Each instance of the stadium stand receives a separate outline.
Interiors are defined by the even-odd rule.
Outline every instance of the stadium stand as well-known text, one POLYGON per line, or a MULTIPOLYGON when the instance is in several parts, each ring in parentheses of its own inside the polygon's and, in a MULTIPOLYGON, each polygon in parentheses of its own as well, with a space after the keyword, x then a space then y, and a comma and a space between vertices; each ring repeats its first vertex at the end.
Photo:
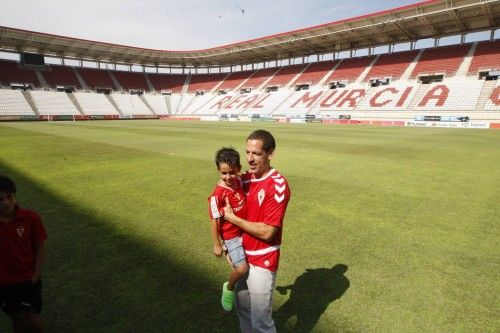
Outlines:
POLYGON ((422 98, 417 104, 413 110, 441 111, 474 111, 484 81, 473 78, 454 78, 443 82, 436 82, 431 84, 422 98))
POLYGON ((333 69, 338 62, 339 61, 328 61, 324 62, 313 63, 309 65, 304 71, 297 79, 294 83, 297 84, 306 84, 315 85, 319 83, 329 71, 333 69))
POLYGON ((0 84, 7 86, 12 83, 25 84, 30 84, 35 87, 40 87, 39 81, 34 70, 21 68, 19 62, 4 60, 0 60, 0 84))
POLYGON ((245 82, 244 83, 241 88, 248 88, 253 89, 258 88, 262 85, 268 80, 272 78, 280 69, 281 68, 268 68, 264 69, 261 69, 256 71, 254 75, 253 75, 245 82))
MULTIPOLYGON (((43 61, 25 66, 16 61, 0 60, 0 82, 4 87, 16 82, 22 85, 12 88, 29 90, 24 91, 1 90, 0 115, 35 115, 39 119, 47 119, 45 115, 80 115, 79 119, 97 119, 89 116, 111 115, 105 119, 168 117, 205 119, 248 117, 254 118, 273 117, 280 120, 296 118, 299 123, 307 115, 318 115, 332 119, 336 117, 356 117, 360 119, 412 120, 423 115, 443 115, 468 116, 475 120, 500 120, 500 87, 497 83, 500 71, 500 40, 494 40, 499 28, 480 15, 473 18, 475 24, 482 20, 484 28, 477 28, 464 24, 464 31, 453 31, 465 17, 440 16, 450 33, 441 31, 441 25, 428 20, 411 17, 402 9, 397 21, 406 16, 406 26, 424 33, 422 39, 414 40, 411 33, 401 28, 386 31, 378 30, 387 40, 399 41, 386 45, 391 53, 372 55, 380 44, 369 38, 377 21, 360 20, 358 26, 332 24, 337 29, 324 30, 318 35, 306 33, 310 28, 285 34, 292 42, 282 40, 282 35, 263 38, 258 43, 242 42, 258 51, 248 52, 232 45, 192 53, 188 56, 173 52, 169 58, 163 55, 171 51, 162 51, 153 56, 137 48, 139 62, 126 65, 145 64, 142 72, 50 65, 43 65, 43 61), (471 32, 487 32, 492 40, 445 46, 414 49, 417 43, 438 45, 443 37, 454 36, 465 42, 471 32), (336 59, 332 60, 275 67, 270 66, 313 57, 336 59), (52 90, 59 86, 71 86, 78 90, 74 93, 57 93, 52 90), (338 59, 343 54, 359 52, 368 56, 338 59), (172 73, 197 71, 201 74, 157 74, 169 68, 172 73), (395 52, 390 51, 408 42, 411 50, 395 52), (256 69, 231 72, 226 70, 251 66, 256 69), (431 27, 429 31, 423 30, 415 21, 431 27), (317 47, 318 54, 307 54, 317 50, 308 46, 310 42, 317 47), (349 43, 344 43, 351 28, 357 32, 349 35, 349 43), (321 34, 326 32, 328 37, 329 49, 325 49, 326 37, 321 34), (35 91, 31 92, 26 84, 34 85, 35 91), (146 93, 134 92, 128 94, 128 90, 141 90, 146 93), (101 87, 107 95, 97 94, 101 87), (152 57, 159 61, 150 63, 152 57)), ((88 58, 72 55, 65 59, 79 59, 82 65, 89 59, 97 64, 105 62, 106 69, 118 65, 93 55, 88 58)), ((41 33, 29 32, 23 42, 32 46, 32 39, 41 33)), ((460 11, 461 7, 449 2, 437 12, 449 11, 451 6, 460 11)), ((58 44, 38 36, 37 43, 47 43, 49 48, 58 44)), ((33 61, 25 54, 20 54, 23 63, 33 61)), ((470 1, 470 5, 479 11, 485 8, 470 1)), ((5 33, 17 36, 24 32, 17 30, 5 33)), ((394 16, 383 16, 387 22, 394 20, 394 16)), ((83 44, 88 41, 74 40, 73 44, 83 44)), ((13 54, 13 48, 3 49, 13 54)), ((125 52, 118 47, 115 52, 125 52)), ((9 43, 7 38, 0 43, 9 43)), ((427 8, 425 4, 417 8, 427 8)), ((10 28, 0 27, 2 31, 10 28)))
POLYGON ((58 86, 70 86, 79 89, 81 88, 80 84, 72 68, 71 67, 51 65, 52 66, 47 66, 45 70, 41 72, 46 81, 50 87, 55 88, 58 86))
POLYGON ((144 74, 136 72, 118 71, 112 71, 113 74, 116 78, 123 89, 130 90, 136 90, 149 91, 149 88, 145 80, 144 74))
POLYGON ((191 103, 195 96, 194 94, 182 94, 180 97, 177 108, 175 114, 186 114, 183 112, 185 112, 189 104, 191 103))
POLYGON ((73 94, 81 107, 85 115, 119 115, 118 111, 114 107, 104 94, 101 94, 89 92, 75 92, 73 94))
POLYGON ((477 73, 481 70, 500 70, 500 40, 495 40, 493 41, 487 41, 478 43, 473 59, 468 72, 470 76, 477 73))
POLYGON ((113 93, 109 95, 116 104, 119 109, 122 115, 153 115, 146 105, 142 102, 138 95, 133 95, 117 93, 113 93))
POLYGON ((364 79, 365 82, 375 78, 382 79, 388 77, 396 80, 400 78, 406 69, 415 58, 419 51, 412 50, 414 51, 409 51, 386 54, 380 55, 376 62, 372 67, 364 79))
POLYGON ((153 110, 157 115, 168 115, 169 113, 167 105, 167 97, 162 95, 156 95, 144 94, 142 97, 146 100, 153 110))
POLYGON ((65 92, 42 91, 38 90, 39 91, 31 91, 30 93, 38 110, 39 115, 81 115, 79 111, 65 92))
POLYGON ((456 72, 471 46, 471 44, 458 45, 446 46, 438 48, 431 48, 425 49, 412 74, 412 78, 416 78, 420 75, 437 74, 444 74, 447 76, 451 76, 456 72))
POLYGON ((203 106, 208 105, 211 101, 211 100, 216 98, 217 95, 210 93, 206 93, 203 95, 195 96, 183 111, 184 111, 184 114, 188 114, 207 115, 213 114, 213 112, 209 111, 205 111, 205 109, 203 109, 203 106))
POLYGON ((170 113, 172 114, 176 114, 178 109, 179 104, 182 97, 182 94, 172 94, 169 99, 170 101, 170 113))
POLYGON ((279 70, 266 84, 267 87, 274 86, 283 87, 288 85, 293 80, 296 76, 302 72, 307 65, 303 64, 299 65, 286 66, 282 67, 279 70))
POLYGON ((328 91, 321 99, 317 104, 318 110, 322 111, 326 111, 330 110, 333 111, 338 110, 342 111, 353 110, 364 96, 366 95, 366 89, 369 87, 354 85, 344 88, 340 88, 328 91))
POLYGON ((389 85, 382 86, 371 88, 367 93, 367 97, 361 102, 357 108, 358 110, 367 111, 405 111, 409 106, 419 88, 420 84, 411 84, 407 82, 403 82, 399 81, 389 85))
POLYGON ((327 79, 325 82, 327 84, 333 81, 343 81, 354 82, 361 74, 371 63, 375 58, 374 56, 365 56, 367 57, 350 58, 342 59, 339 65, 327 79))
POLYGON ((300 116, 304 115, 309 112, 309 110, 313 109, 316 104, 327 91, 323 88, 317 86, 313 88, 306 91, 296 91, 283 103, 273 112, 273 115, 289 117, 300 116))
POLYGON ((500 81, 498 81, 495 87, 489 96, 485 104, 484 109, 484 110, 489 111, 495 111, 499 112, 500 110, 500 81))
POLYGON ((0 116, 9 116, 13 115, 16 116, 20 116, 27 115, 34 116, 35 114, 23 94, 20 90, 0 89, 0 116))
MULTIPOLYGON (((198 107, 195 111, 195 114, 204 115, 213 115, 220 111, 223 107, 233 99, 234 95, 228 94, 222 94, 218 95, 212 94, 204 94, 201 99, 197 100, 198 107)), ((196 97, 194 101, 195 101, 200 97, 196 97)))
POLYGON ((196 74, 192 75, 190 81, 188 91, 192 93, 199 91, 209 92, 216 87, 229 75, 225 73, 223 74, 196 74))
POLYGON ((153 74, 149 73, 145 75, 147 75, 155 90, 159 92, 164 90, 173 93, 181 93, 185 82, 188 75, 180 74, 153 74))
POLYGON ((285 89, 281 89, 275 92, 272 92, 249 97, 251 104, 247 101, 243 101, 235 108, 240 109, 244 109, 243 114, 251 116, 252 115, 267 116, 272 114, 281 104, 285 103, 288 99, 294 92, 290 90, 285 89))
POLYGON ((222 83, 218 88, 218 90, 226 91, 230 91, 235 89, 238 87, 252 76, 255 72, 256 71, 243 71, 241 72, 234 72, 229 75, 222 83))
MULTIPOLYGON (((457 45, 423 50, 421 59, 416 64, 411 76, 426 73, 449 73, 444 82, 435 82, 429 85, 421 85, 411 80, 397 80, 410 65, 420 50, 414 50, 380 55, 375 62, 373 56, 322 62, 231 73, 193 75, 187 81, 188 75, 174 74, 147 74, 155 89, 172 91, 171 96, 145 94, 141 98, 135 95, 113 94, 107 97, 103 94, 74 92, 77 103, 73 103, 66 93, 32 91, 33 100, 40 115, 80 115, 75 105, 79 105, 84 115, 119 115, 119 111, 125 115, 191 115, 229 115, 302 117, 306 114, 334 115, 339 112, 390 112, 389 118, 406 111, 408 117, 415 112, 476 111, 484 80, 478 80, 476 75, 479 70, 499 68, 499 40, 478 43, 469 71, 470 78, 453 77, 472 44, 457 45), (268 86, 281 86, 278 91, 266 93, 231 93, 218 95, 209 92, 215 88, 219 91, 233 91, 237 88, 256 88, 263 85, 268 86), (364 85, 351 83, 333 90, 318 86, 319 82, 344 81, 356 81, 365 70, 364 85), (367 81, 373 78, 391 77, 395 81, 387 85, 370 88, 367 81), (283 88, 291 83, 311 85, 308 90, 295 91, 283 88), (189 92, 183 94, 184 83, 189 82, 189 92), (194 95, 195 91, 209 91, 202 95, 194 95)), ((49 65, 42 73, 51 88, 61 85, 70 86, 80 89, 80 85, 72 67, 49 65)), ((0 60, 2 82, 19 81, 35 82, 36 78, 35 70, 21 68, 17 62, 0 60)), ((77 68, 89 87, 115 87, 111 77, 105 70, 77 68)), ((143 73, 112 71, 114 75, 124 89, 134 89, 149 90, 143 73)), ((2 94, 16 97, 5 98, 1 114, 5 114, 16 105, 20 105, 20 114, 34 115, 32 110, 22 93, 3 89, 2 94)), ((483 99, 484 110, 498 111, 498 86, 483 99)))
POLYGON ((112 81, 112 80, 107 71, 103 70, 87 68, 77 68, 78 71, 85 82, 90 88, 99 88, 116 89, 112 81))

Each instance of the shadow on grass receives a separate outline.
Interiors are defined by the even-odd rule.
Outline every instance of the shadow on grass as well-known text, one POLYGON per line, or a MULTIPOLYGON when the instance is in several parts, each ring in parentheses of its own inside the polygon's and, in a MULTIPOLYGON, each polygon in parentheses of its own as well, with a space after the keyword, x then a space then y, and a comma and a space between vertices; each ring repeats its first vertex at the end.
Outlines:
POLYGON ((331 268, 326 268, 308 269, 300 276, 295 281, 293 285, 275 287, 282 294, 286 294, 290 289, 290 297, 273 315, 278 327, 278 331, 309 332, 312 330, 330 303, 340 298, 350 286, 348 278, 344 275, 348 268, 346 264, 338 264, 331 268), (297 316, 295 325, 291 324, 293 316, 297 316))
POLYGON ((37 210, 42 216, 49 235, 47 243, 48 256, 44 271, 44 306, 42 311, 48 332, 239 332, 236 313, 225 314, 219 303, 220 286, 213 282, 199 268, 176 262, 175 254, 157 250, 155 246, 111 227, 104 222, 104 217, 86 208, 68 202, 0 161, 0 173, 12 177, 19 187, 17 198, 20 205, 37 210))

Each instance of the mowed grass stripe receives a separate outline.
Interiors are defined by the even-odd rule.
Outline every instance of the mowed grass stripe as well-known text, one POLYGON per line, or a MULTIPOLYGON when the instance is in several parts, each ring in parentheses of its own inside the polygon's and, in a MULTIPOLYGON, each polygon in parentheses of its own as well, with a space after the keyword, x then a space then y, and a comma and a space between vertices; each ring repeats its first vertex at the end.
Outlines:
MULTIPOLYGON (((498 327, 494 309, 498 308, 498 215, 498 173, 492 172, 498 164, 498 131, 479 131, 278 124, 206 123, 147 121, 36 124, 12 123, 0 126, 0 143, 6 147, 0 154, 5 169, 29 176, 25 184, 40 186, 69 207, 76 218, 58 216, 63 209, 35 193, 21 192, 30 206, 48 212, 53 254, 47 273, 48 295, 58 299, 52 305, 47 300, 47 311, 61 311, 71 319, 96 317, 94 323, 65 323, 76 330, 113 331, 143 330, 182 331, 180 326, 169 326, 163 318, 179 317, 189 321, 200 320, 203 326, 189 325, 190 331, 229 331, 236 326, 234 314, 225 317, 218 307, 218 290, 228 271, 224 263, 211 257, 205 201, 217 177, 212 159, 214 151, 222 145, 233 145, 243 154, 244 139, 250 131, 259 127, 270 129, 278 140, 278 152, 272 164, 286 175, 292 188, 293 196, 286 218, 282 263, 278 279, 278 286, 297 285, 308 276, 307 269, 328 269, 339 263, 345 263, 350 286, 336 301, 324 298, 331 286, 339 282, 326 273, 311 281, 317 286, 308 292, 299 289, 285 295, 274 294, 278 325, 284 332, 301 323, 313 324, 315 331, 495 331, 498 327), (82 287, 72 282, 67 285, 77 288, 78 301, 86 305, 84 311, 72 305, 71 288, 57 291, 56 284, 80 275, 82 287), (180 290, 186 291, 194 309, 181 305, 168 306, 167 301, 156 296, 172 294, 175 302, 181 301, 180 290), (279 311, 295 294, 301 301, 284 315, 279 311), (142 322, 147 316, 135 309, 143 303, 151 314, 147 325, 142 322), (99 243, 97 247, 77 238, 82 233, 99 243), (94 297, 96 284, 112 286, 94 297), (120 306, 130 319, 124 323, 118 320, 120 306), (123 293, 118 307, 110 304, 123 293), (102 260, 92 259, 93 250, 102 260), (130 269, 125 266, 129 257, 132 263, 130 269), (173 266, 174 273, 162 263, 173 266)), ((52 327, 60 327, 56 318, 49 315, 48 320, 52 327)))

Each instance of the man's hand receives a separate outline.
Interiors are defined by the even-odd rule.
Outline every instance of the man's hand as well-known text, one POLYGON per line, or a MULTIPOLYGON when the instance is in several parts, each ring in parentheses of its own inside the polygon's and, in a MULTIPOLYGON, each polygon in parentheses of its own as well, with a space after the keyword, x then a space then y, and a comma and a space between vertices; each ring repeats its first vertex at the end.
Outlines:
POLYGON ((225 202, 226 200, 226 204, 224 207, 224 215, 225 219, 231 222, 231 218, 235 215, 234 214, 233 210, 229 202, 229 200, 226 196, 225 202))
POLYGON ((222 253, 224 252, 222 247, 217 245, 213 247, 213 254, 218 257, 221 257, 222 253))

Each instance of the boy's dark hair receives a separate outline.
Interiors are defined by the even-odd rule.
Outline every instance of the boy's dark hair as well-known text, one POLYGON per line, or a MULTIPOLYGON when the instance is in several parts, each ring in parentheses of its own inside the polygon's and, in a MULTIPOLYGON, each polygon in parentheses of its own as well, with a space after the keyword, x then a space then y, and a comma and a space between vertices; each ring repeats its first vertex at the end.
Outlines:
POLYGON ((221 163, 225 163, 231 167, 241 167, 239 154, 234 148, 228 147, 223 147, 217 151, 215 157, 215 162, 218 169, 221 163))
POLYGON ((0 175, 0 191, 9 194, 15 194, 17 190, 16 186, 13 180, 6 176, 0 175))
POLYGON ((260 129, 253 132, 247 137, 247 141, 250 140, 261 140, 263 143, 263 148, 266 153, 270 153, 275 149, 276 145, 275 140, 271 133, 265 130, 260 129))

